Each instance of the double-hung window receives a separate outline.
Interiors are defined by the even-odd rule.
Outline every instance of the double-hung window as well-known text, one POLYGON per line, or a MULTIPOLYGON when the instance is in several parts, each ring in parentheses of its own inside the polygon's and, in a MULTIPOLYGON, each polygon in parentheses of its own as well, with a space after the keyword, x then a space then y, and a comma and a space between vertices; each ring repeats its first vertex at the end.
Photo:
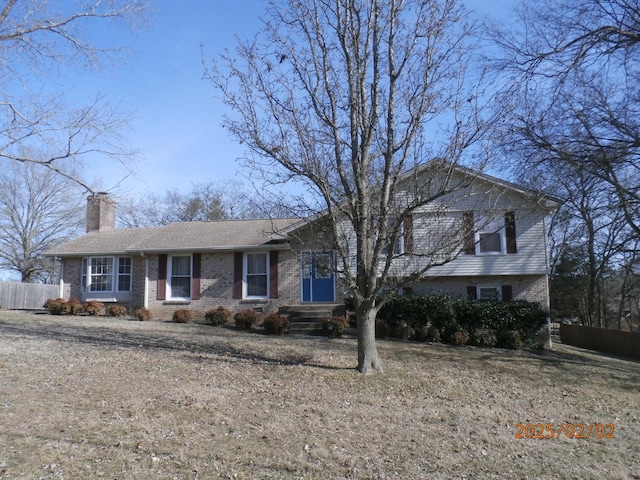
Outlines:
POLYGON ((186 255, 184 256, 171 256, 168 265, 169 269, 168 276, 169 297, 175 299, 191 299, 191 268, 192 260, 190 255, 186 255))
POLYGON ((268 295, 268 253, 247 253, 245 256, 245 282, 246 288, 245 297, 266 298, 268 295))
POLYGON ((463 213, 463 229, 464 239, 463 250, 465 254, 486 255, 513 254, 517 253, 516 224, 516 214, 512 211, 507 211, 503 218, 497 217, 482 216, 475 219, 472 211, 467 211, 463 213))
POLYGON ((129 292, 131 289, 131 284, 132 266, 130 257, 88 257, 83 259, 82 264, 82 290, 85 292, 129 292))
POLYGON ((504 220, 502 219, 490 220, 485 218, 480 220, 476 235, 476 254, 500 254, 505 253, 505 235, 504 220))
POLYGON ((477 285, 477 298, 481 300, 501 300, 501 291, 500 287, 493 285, 477 285))

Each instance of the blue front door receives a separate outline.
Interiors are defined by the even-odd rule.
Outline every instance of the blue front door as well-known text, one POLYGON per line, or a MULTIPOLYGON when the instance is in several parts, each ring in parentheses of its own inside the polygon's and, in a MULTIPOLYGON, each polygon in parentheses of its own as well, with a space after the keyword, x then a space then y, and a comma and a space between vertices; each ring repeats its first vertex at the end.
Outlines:
POLYGON ((302 302, 332 302, 335 300, 334 291, 334 259, 333 252, 303 252, 301 260, 302 268, 302 302))

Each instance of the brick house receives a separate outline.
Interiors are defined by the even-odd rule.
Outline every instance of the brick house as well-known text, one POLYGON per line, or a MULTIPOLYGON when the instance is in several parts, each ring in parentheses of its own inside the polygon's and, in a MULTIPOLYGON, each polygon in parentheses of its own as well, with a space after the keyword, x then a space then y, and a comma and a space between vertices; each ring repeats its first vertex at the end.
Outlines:
MULTIPOLYGON (((88 196, 87 211, 87 233, 45 253, 62 261, 60 297, 120 303, 131 309, 145 307, 151 310, 155 318, 169 318, 176 308, 189 308, 196 318, 208 310, 222 305, 232 310, 251 308, 262 312, 275 311, 286 306, 310 304, 338 304, 342 302, 343 288, 332 266, 336 261, 335 254, 313 227, 320 220, 272 219, 172 223, 164 227, 141 228, 115 228, 115 203, 106 194, 88 196)), ((420 267, 414 262, 427 261, 415 253, 438 238, 450 236, 455 253, 450 260, 430 269, 411 289, 416 293, 444 293, 454 296, 497 297, 503 300, 524 299, 548 305, 547 259, 545 218, 560 205, 557 200, 489 176, 456 166, 452 176, 459 178, 459 187, 438 200, 436 207, 414 211, 399 237, 397 269, 401 277, 404 269, 420 267)))

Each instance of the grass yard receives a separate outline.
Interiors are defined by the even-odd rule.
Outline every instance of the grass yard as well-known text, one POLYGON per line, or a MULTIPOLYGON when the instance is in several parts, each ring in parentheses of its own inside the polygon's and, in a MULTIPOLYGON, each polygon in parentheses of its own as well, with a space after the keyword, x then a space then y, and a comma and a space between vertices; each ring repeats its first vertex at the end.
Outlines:
POLYGON ((110 318, 64 317, 0 311, 0 479, 202 479, 221 478, 260 479, 640 479, 640 363, 605 356, 562 345, 551 352, 519 352, 388 341, 378 343, 386 374, 379 376, 362 376, 353 369, 356 363, 355 340, 302 337, 273 337, 205 325, 130 321, 110 318), (586 425, 595 424, 589 439, 568 438, 566 430, 556 439, 555 432, 561 423, 586 425), (553 439, 515 438, 532 434, 517 424, 554 424, 553 439), (613 438, 595 438, 608 432, 597 424, 614 425, 613 438))

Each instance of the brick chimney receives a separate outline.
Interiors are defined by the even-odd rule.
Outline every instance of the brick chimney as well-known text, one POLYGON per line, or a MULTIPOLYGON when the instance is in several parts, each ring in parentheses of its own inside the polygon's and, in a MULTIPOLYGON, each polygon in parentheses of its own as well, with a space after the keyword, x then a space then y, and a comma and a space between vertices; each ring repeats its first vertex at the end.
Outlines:
POLYGON ((115 228, 115 211, 116 205, 114 201, 110 199, 108 193, 100 192, 87 196, 86 231, 88 232, 115 228))

